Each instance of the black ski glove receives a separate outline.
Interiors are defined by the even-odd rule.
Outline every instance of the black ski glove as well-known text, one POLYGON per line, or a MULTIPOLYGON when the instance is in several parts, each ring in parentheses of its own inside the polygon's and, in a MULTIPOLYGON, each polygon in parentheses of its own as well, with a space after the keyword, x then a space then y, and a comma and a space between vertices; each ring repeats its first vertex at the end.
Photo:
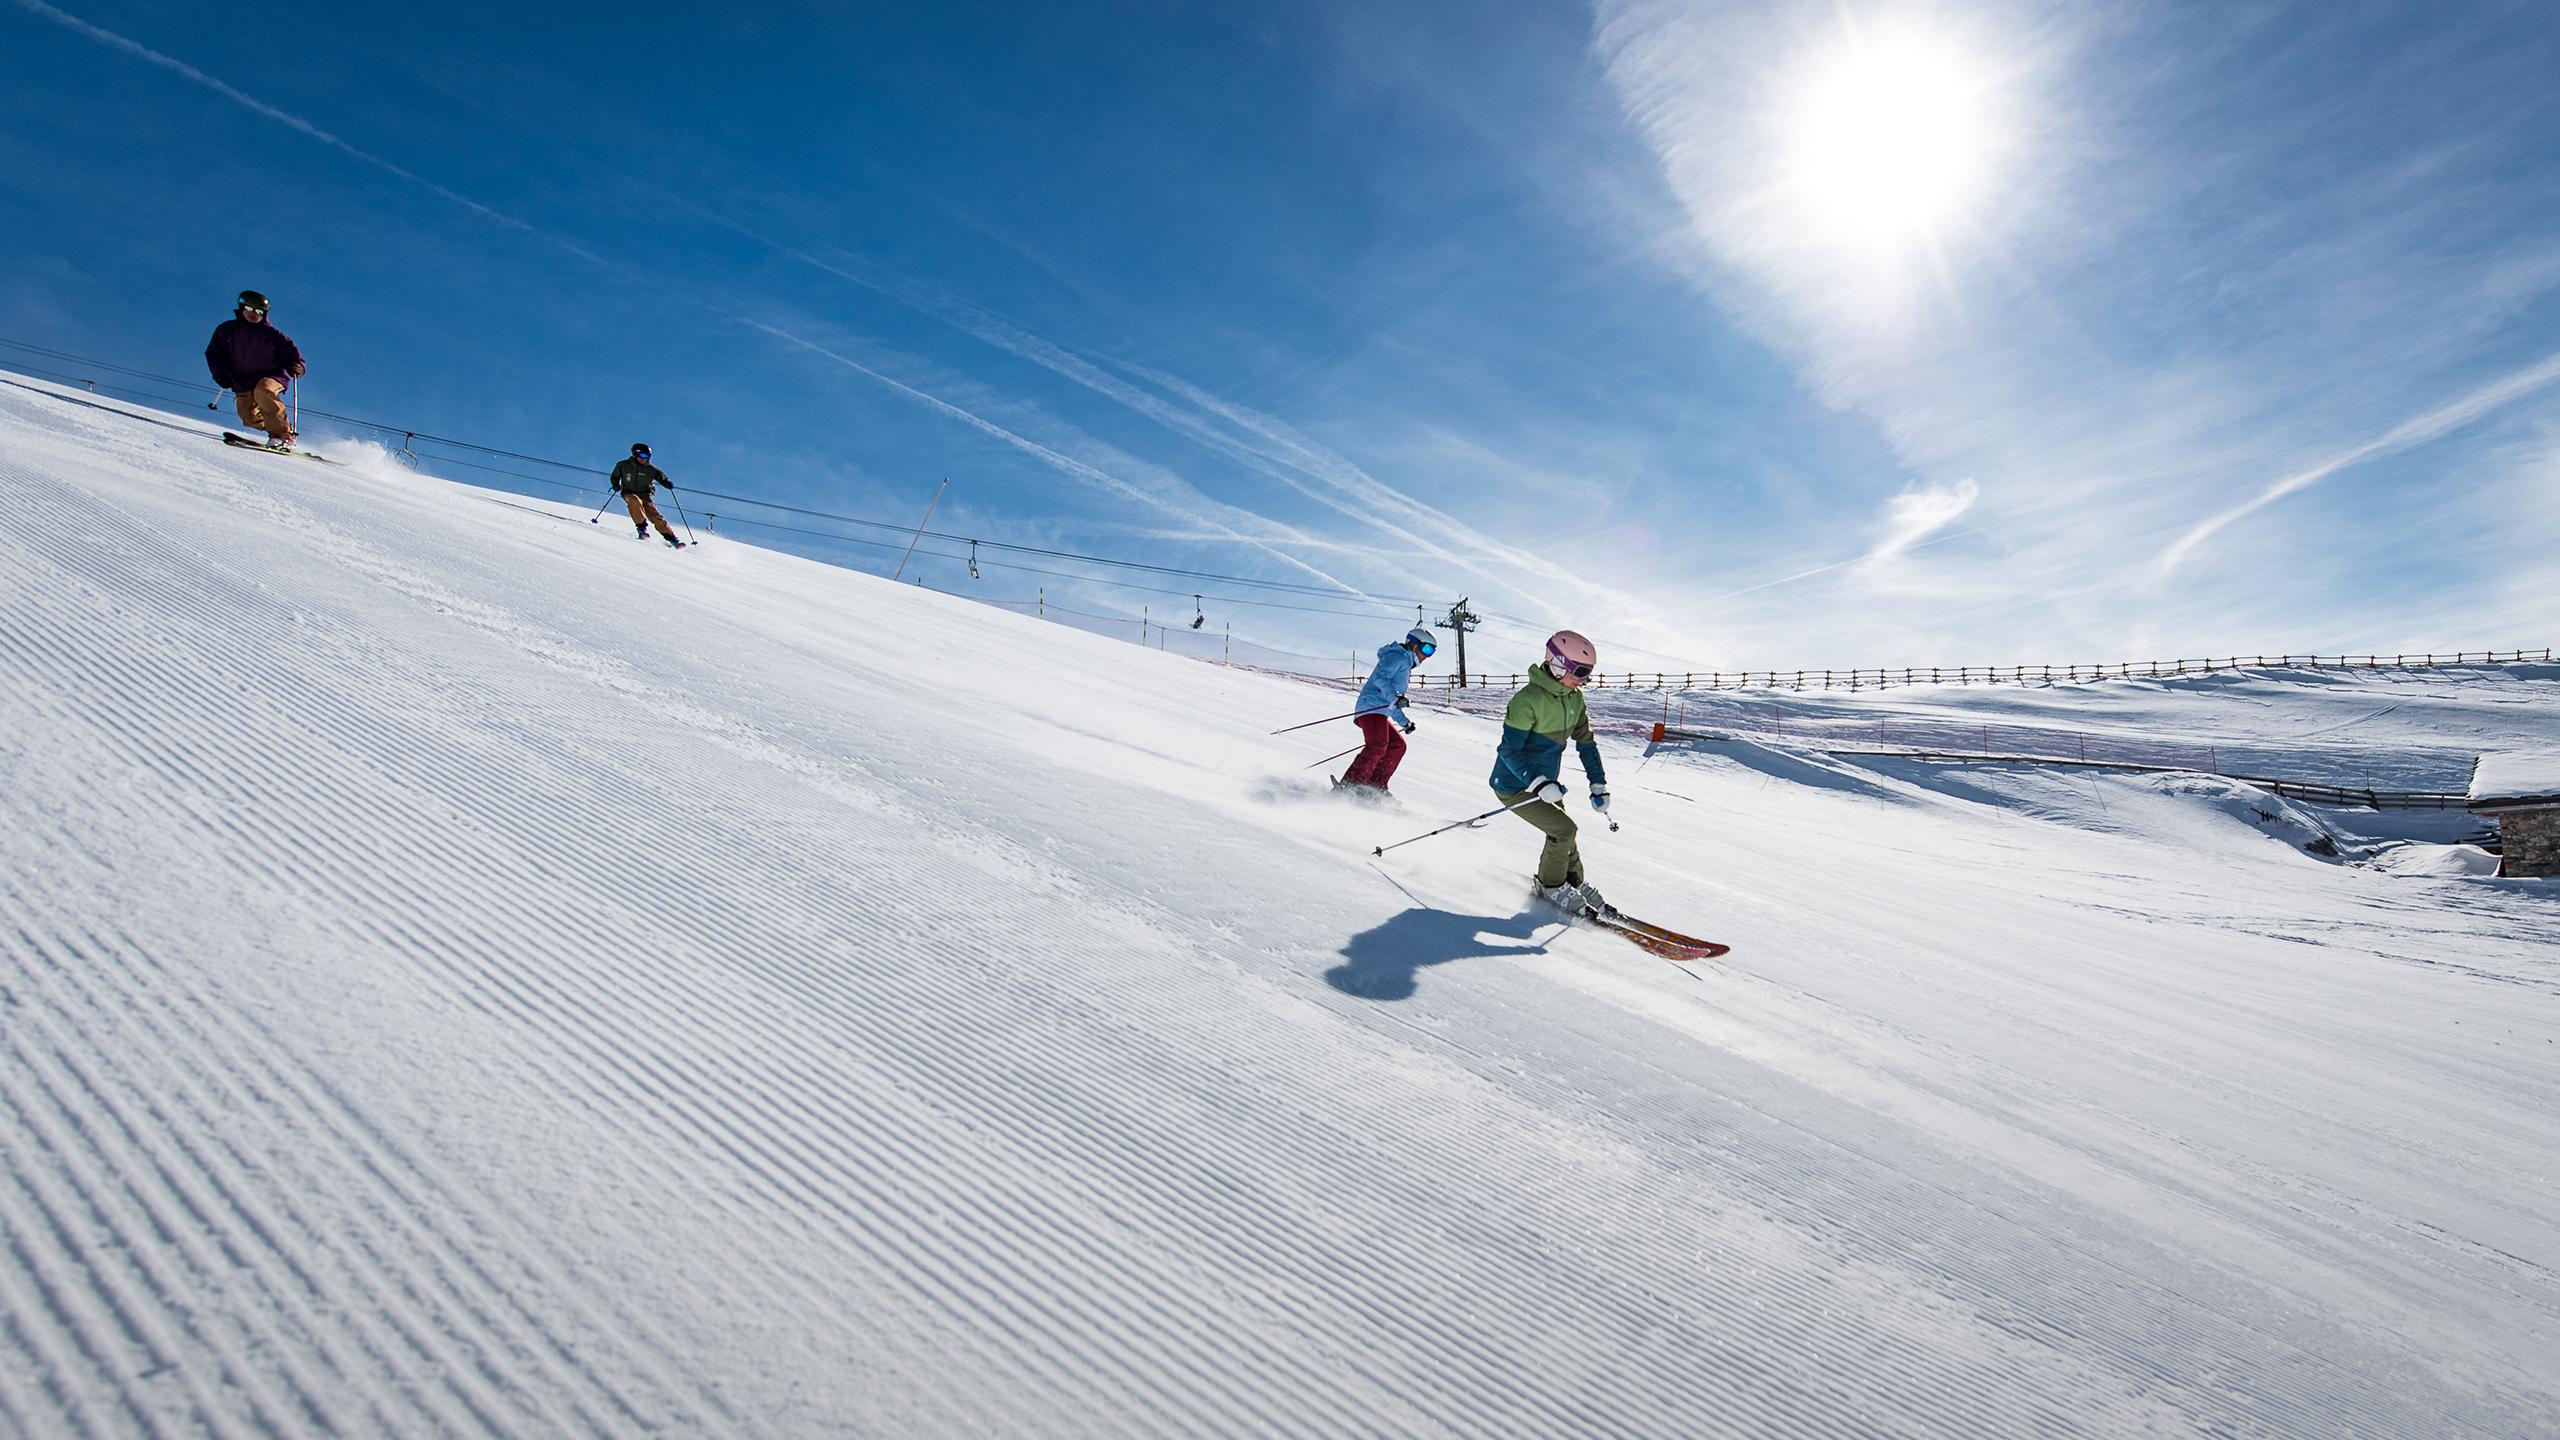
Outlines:
POLYGON ((661 479, 658 483, 662 484, 671 491, 676 488, 672 480, 666 479, 661 479))

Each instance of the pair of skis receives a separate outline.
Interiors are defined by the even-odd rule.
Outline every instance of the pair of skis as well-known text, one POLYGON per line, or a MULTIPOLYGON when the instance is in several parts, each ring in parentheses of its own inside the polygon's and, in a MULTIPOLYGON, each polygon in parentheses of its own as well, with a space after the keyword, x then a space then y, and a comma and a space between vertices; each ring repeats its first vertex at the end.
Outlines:
POLYGON ((251 439, 225 430, 221 437, 227 445, 274 455, 296 456, 335 464, 318 453, 251 439))
MULTIPOLYGON (((1573 906, 1554 905, 1569 916, 1617 934, 1653 954, 1677 962, 1716 958, 1730 953, 1731 946, 1701 939, 1633 918, 1604 901, 1596 905, 1578 899, 1573 906)), ((1538 801, 1531 795, 1479 815, 1454 821, 1420 835, 1372 848, 1373 857, 1461 828, 1477 828, 1496 815, 1513 812, 1538 801)), ((1618 822, 1610 816, 1610 829, 1617 830, 1618 822)))
POLYGON ((1730 953, 1730 945, 1686 935, 1630 916, 1604 901, 1597 906, 1584 904, 1569 912, 1574 918, 1617 934, 1653 954, 1670 960, 1682 962, 1717 958, 1730 953))

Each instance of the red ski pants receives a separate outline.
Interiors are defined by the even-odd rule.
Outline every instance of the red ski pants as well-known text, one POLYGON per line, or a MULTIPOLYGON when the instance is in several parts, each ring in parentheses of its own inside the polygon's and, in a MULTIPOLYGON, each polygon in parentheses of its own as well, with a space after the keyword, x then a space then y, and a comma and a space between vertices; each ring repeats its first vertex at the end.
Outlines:
POLYGON ((1344 775, 1342 784, 1386 788, 1407 749, 1407 743, 1394 724, 1383 713, 1358 716, 1356 722, 1364 736, 1365 744, 1344 775))

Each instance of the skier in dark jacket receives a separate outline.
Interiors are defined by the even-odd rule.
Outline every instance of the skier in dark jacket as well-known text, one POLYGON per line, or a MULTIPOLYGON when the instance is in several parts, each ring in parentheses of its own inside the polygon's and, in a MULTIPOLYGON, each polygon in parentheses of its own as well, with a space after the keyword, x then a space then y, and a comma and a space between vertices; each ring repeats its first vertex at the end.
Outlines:
POLYGON ((282 395, 293 380, 305 374, 306 364, 294 341, 268 323, 269 301, 257 291, 242 291, 232 319, 217 326, 206 349, 206 359, 213 381, 234 394, 237 412, 244 425, 267 434, 272 448, 287 449, 297 437, 282 395))
POLYGON ((1355 722, 1365 738, 1363 746, 1339 784, 1385 792, 1407 749, 1403 736, 1416 728, 1404 711, 1405 688, 1415 667, 1436 652, 1436 640, 1430 630, 1417 626, 1396 643, 1380 647, 1377 663, 1356 701, 1355 722))
POLYGON ((671 491, 675 488, 671 480, 651 463, 651 450, 645 443, 634 443, 629 456, 618 462, 611 473, 610 481, 613 491, 622 497, 634 522, 636 537, 645 539, 653 524, 669 546, 681 548, 685 542, 678 539, 651 499, 655 486, 664 485, 671 491))
POLYGON ((1603 906, 1598 890, 1585 882, 1575 823, 1564 808, 1565 790, 1558 777, 1567 745, 1575 747, 1589 783, 1588 800, 1594 809, 1606 814, 1611 796, 1581 690, 1596 665, 1596 649, 1586 637, 1568 630, 1551 635, 1540 664, 1509 702, 1490 783, 1498 798, 1516 815, 1546 835, 1536 879, 1537 895, 1570 913, 1603 906))

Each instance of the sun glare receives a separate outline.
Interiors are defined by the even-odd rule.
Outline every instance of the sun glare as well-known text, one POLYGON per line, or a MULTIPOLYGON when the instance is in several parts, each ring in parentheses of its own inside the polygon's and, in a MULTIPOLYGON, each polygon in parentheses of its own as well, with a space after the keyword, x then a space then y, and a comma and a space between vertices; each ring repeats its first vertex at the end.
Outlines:
POLYGON ((1890 253, 1936 247, 1939 237, 1980 199, 1992 171, 1997 142, 1992 86, 1987 69, 1953 44, 1929 36, 1876 34, 1855 38, 1809 67, 1785 120, 1784 186, 1813 235, 1848 249, 1890 253))

